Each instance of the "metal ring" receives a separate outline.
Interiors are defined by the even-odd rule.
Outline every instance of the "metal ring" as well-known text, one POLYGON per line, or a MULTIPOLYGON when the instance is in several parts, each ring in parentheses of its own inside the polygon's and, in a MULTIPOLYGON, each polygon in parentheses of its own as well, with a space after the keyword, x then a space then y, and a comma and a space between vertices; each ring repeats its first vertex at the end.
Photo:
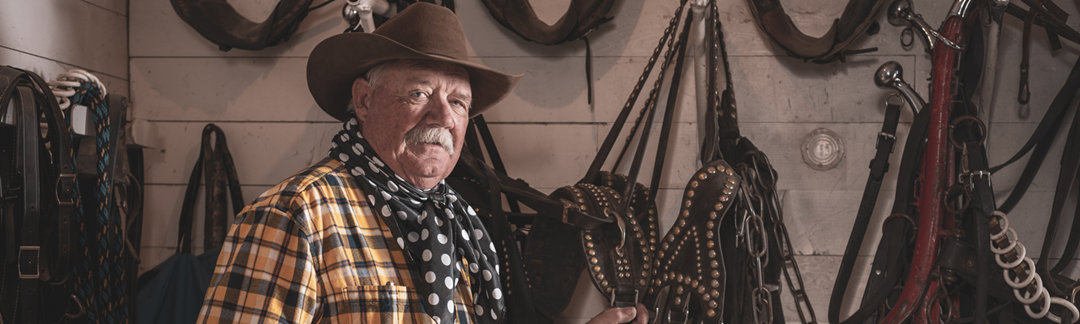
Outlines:
POLYGON ((950 130, 948 138, 950 143, 957 148, 964 148, 955 139, 954 135, 955 126, 962 122, 966 121, 970 121, 974 123, 979 127, 981 136, 977 144, 980 145, 986 144, 985 143, 987 135, 987 130, 985 124, 980 120, 976 117, 971 115, 964 115, 966 116, 957 117, 949 126, 949 130, 950 130))
POLYGON ((903 29, 900 36, 900 42, 902 46, 905 50, 909 49, 913 46, 914 40, 914 34, 912 28, 910 26, 903 29), (906 39, 909 41, 905 42, 905 40, 906 39))
MULTIPOLYGON (((1034 313, 1031 309, 1030 304, 1026 304, 1024 307, 1025 310, 1030 317, 1036 319, 1040 319, 1044 317, 1049 313, 1050 299, 1049 293, 1044 288, 1041 293, 1045 298, 1042 299, 1046 301, 1043 304, 1039 313, 1034 313)), ((1039 288, 1042 288, 1041 284, 1039 288)))
POLYGON ((966 186, 962 186, 958 184, 953 185, 946 189, 944 193, 946 202, 944 206, 947 211, 953 214, 958 214, 962 213, 967 210, 970 204, 971 199, 965 199, 961 201, 961 206, 957 209, 953 209, 952 204, 948 203, 949 198, 960 197, 969 198, 969 193, 966 186), (958 189, 959 191, 959 195, 955 194, 958 189))
MULTIPOLYGON (((1011 263, 1005 263, 1005 261, 1002 261, 1002 257, 1004 257, 1004 254, 996 254, 1001 257, 996 257, 995 256, 995 260, 999 266, 1000 266, 1004 269, 1013 269, 1015 268, 1025 261, 1025 259, 1030 260, 1029 258, 1026 258, 1026 249, 1022 243, 1017 242, 1017 248, 1013 250, 1017 251, 1017 259, 1011 263)), ((1016 288, 1021 288, 1019 287, 1013 287, 1016 288)), ((1023 285, 1026 286, 1026 283, 1023 285)))

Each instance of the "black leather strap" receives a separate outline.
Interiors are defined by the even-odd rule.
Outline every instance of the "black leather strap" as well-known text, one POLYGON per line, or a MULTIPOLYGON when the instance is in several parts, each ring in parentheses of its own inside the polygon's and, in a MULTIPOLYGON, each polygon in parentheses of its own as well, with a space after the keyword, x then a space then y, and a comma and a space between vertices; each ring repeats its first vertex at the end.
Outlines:
POLYGON ((1024 146, 1012 157, 1004 163, 990 169, 991 172, 996 172, 1021 158, 1034 148, 1035 149, 1010 195, 999 209, 1008 214, 1023 196, 1033 180, 1046 156, 1054 140, 1054 136, 1058 131, 1071 102, 1080 88, 1080 59, 1078 59, 1060 90, 1048 108, 1044 117, 1024 146))
MULTIPOLYGON (((1072 260, 1059 260, 1051 270, 1048 260, 1052 258, 1052 248, 1056 241, 1056 235, 1060 226, 1061 214, 1070 195, 1076 184, 1080 162, 1080 141, 1076 137, 1078 133, 1078 122, 1080 122, 1080 115, 1074 115, 1062 156, 1056 190, 1040 256, 1035 268, 1044 279, 1044 285, 1054 296, 1070 296, 1071 292, 1065 291, 1052 280, 1047 279, 1053 278, 1052 274, 1059 274, 1072 260)), ((1074 216, 1070 235, 1063 252, 1060 257, 1071 259, 1077 248, 1077 241, 1080 237, 1080 224, 1074 216)))
MULTIPOLYGON (((204 164, 211 163, 222 163, 226 174, 217 174, 215 178, 225 176, 233 204, 234 215, 241 211, 245 203, 242 196, 230 153, 225 145, 226 140, 222 130, 214 124, 207 124, 204 128, 202 134, 202 144, 199 156, 196 160, 184 196, 180 219, 177 253, 191 253, 191 242, 193 235, 192 231, 195 205, 203 172, 204 164), (217 144, 216 150, 210 147, 210 138, 211 134, 215 135, 217 144)), ((208 183, 207 194, 219 195, 223 194, 222 188, 211 188, 208 183)), ((205 226, 214 226, 208 222, 205 226)), ((209 198, 206 205, 210 205, 209 198)), ((220 198, 216 201, 223 202, 220 198)), ((206 247, 207 251, 212 247, 206 247)))
POLYGON ((876 152, 869 165, 870 171, 853 227, 847 243, 832 291, 828 313, 829 321, 833 323, 840 323, 839 314, 860 247, 861 247, 872 216, 882 181, 889 168, 888 161, 893 149, 896 138, 895 134, 901 110, 904 105, 886 102, 886 111, 882 129, 877 138, 876 152))

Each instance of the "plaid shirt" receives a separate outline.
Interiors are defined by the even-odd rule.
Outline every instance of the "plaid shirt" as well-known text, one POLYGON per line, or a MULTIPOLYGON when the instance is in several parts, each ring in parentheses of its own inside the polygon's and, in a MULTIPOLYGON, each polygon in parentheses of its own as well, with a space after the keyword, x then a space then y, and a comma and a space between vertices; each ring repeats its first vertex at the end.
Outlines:
MULTIPOLYGON (((390 230, 371 210, 364 194, 340 161, 327 158, 285 180, 260 196, 240 213, 225 242, 199 316, 200 323, 434 323, 431 317, 423 312, 420 297, 414 287, 414 278, 420 278, 415 267, 402 252, 390 230)), ((469 276, 464 274, 455 294, 458 323, 471 323, 472 297, 469 276)))

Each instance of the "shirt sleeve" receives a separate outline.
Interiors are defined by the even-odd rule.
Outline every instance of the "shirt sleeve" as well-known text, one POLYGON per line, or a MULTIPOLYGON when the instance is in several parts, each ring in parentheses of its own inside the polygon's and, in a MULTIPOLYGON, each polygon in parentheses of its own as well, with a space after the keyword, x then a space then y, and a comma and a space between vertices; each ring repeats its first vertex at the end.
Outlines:
POLYGON ((198 323, 311 323, 317 308, 318 280, 315 274, 310 241, 286 209, 259 203, 278 199, 260 199, 242 211, 224 243, 200 313, 198 323))

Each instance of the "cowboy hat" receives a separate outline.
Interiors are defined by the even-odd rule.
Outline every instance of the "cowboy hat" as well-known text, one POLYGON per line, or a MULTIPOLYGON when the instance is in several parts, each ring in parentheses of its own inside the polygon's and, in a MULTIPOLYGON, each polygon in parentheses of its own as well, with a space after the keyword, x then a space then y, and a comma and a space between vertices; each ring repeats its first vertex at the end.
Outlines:
POLYGON ((371 33, 348 33, 332 36, 319 43, 310 54, 307 69, 307 79, 310 92, 319 106, 332 117, 343 121, 352 116, 347 107, 352 97, 352 85, 355 79, 365 75, 369 69, 383 62, 398 59, 419 59, 455 63, 466 69, 469 75, 473 99, 470 117, 475 117, 501 100, 513 89, 522 76, 508 74, 468 61, 466 40, 463 29, 454 12, 442 6, 421 2, 410 5, 371 33))

